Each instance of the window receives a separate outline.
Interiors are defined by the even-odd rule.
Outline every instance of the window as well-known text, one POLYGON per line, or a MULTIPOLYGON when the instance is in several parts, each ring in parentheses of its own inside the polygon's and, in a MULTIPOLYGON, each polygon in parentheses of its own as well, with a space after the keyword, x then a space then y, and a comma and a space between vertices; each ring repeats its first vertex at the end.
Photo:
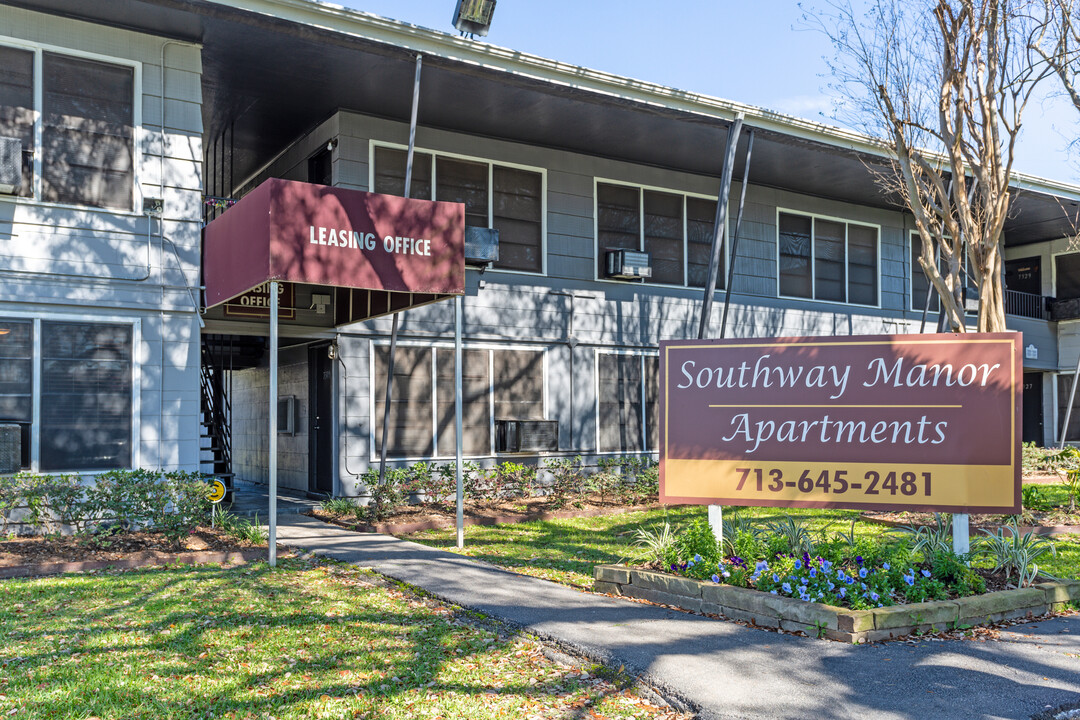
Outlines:
POLYGON ((132 467, 133 461, 133 359, 134 329, 132 324, 117 324, 0 319, 0 420, 19 423, 23 428, 24 467, 30 465, 32 435, 30 431, 36 404, 40 420, 36 438, 40 471, 102 470, 132 467), (34 337, 40 333, 40 357, 34 357, 34 337), (39 397, 34 397, 34 375, 40 375, 39 397))
POLYGON ((19 138, 23 146, 23 183, 17 193, 24 197, 36 197, 50 202, 127 210, 132 209, 134 186, 136 109, 135 104, 135 67, 45 51, 0 47, 0 65, 6 69, 0 81, 0 136, 19 138), (42 107, 35 108, 34 95, 39 84, 42 107), (35 142, 35 121, 40 123, 40 147, 35 142), (40 176, 36 176, 35 149, 40 157, 40 176))
POLYGON ((877 227, 800 214, 778 212, 778 260, 779 295, 784 296, 865 305, 878 305, 878 231, 877 227))
MULTIPOLYGON (((465 204, 465 222, 467 226, 493 228, 499 230, 499 261, 493 264, 495 268, 539 273, 543 271, 543 174, 537 171, 454 157, 414 151, 411 198, 458 202, 465 204), (431 189, 434 177, 434 195, 431 189)), ((407 157, 407 150, 374 145, 372 184, 373 192, 403 196, 407 157)))
MULTIPOLYGON (((454 351, 447 347, 399 347, 396 351, 388 441, 388 457, 453 457, 456 448, 454 372, 454 351)), ((463 451, 466 456, 491 456, 495 419, 545 419, 544 388, 544 357, 542 351, 494 348, 488 349, 468 348, 463 350, 462 387, 463 451)), ((374 436, 372 447, 377 458, 381 442, 389 346, 378 345, 374 347, 375 369, 371 391, 375 399, 374 436)))
MULTIPOLYGON (((607 250, 623 249, 648 252, 653 275, 645 282, 705 287, 711 256, 716 207, 716 200, 695 197, 626 185, 596 182, 597 256, 598 277, 604 277, 607 250)), ((722 257, 717 287, 723 289, 725 280, 724 262, 722 257)))
MULTIPOLYGON (((912 278, 911 287, 911 310, 922 312, 925 305, 929 314, 937 315, 940 310, 940 302, 936 291, 930 292, 929 304, 927 306, 927 293, 931 286, 930 282, 918 261, 921 252, 922 242, 920 236, 914 232, 910 236, 910 253, 912 278)), ((967 297, 977 297, 977 291, 973 279, 966 276, 966 256, 962 260, 965 277, 965 289, 967 297)), ((944 266, 938 257, 938 266, 940 271, 944 272, 944 266)), ((939 254, 936 247, 934 253, 935 257, 939 254)))
MULTIPOLYGON (((1061 438, 1066 415, 1068 411, 1068 406, 1074 375, 1070 374, 1058 374, 1057 379, 1057 438, 1061 438)), ((1065 441, 1074 441, 1080 438, 1080 402, 1076 402, 1073 406, 1072 412, 1069 418, 1069 429, 1064 435, 1065 441)), ((1077 400, 1080 401, 1080 390, 1078 390, 1077 400)))
POLYGON ((0 137, 16 138, 22 142, 22 185, 17 191, 18 195, 25 197, 33 195, 34 158, 34 55, 32 51, 0 46, 0 66, 5 69, 0 75, 0 137))
POLYGON ((1059 254, 1054 257, 1055 267, 1055 285, 1056 297, 1058 301, 1080 298, 1080 253, 1059 254))
POLYGON ((21 467, 28 468, 30 464, 30 433, 33 411, 33 322, 0 319, 0 422, 19 424, 22 430, 22 454, 21 467))
POLYGON ((638 452, 658 449, 658 356, 597 353, 597 446, 599 452, 638 452))

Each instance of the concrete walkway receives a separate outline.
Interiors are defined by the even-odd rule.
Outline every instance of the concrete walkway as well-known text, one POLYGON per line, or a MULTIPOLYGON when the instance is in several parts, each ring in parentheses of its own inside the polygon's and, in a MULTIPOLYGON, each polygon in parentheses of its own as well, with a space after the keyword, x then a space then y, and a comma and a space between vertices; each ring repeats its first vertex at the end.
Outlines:
MULTIPOLYGON (((259 518, 264 522, 269 515, 269 491, 268 486, 237 481, 234 486, 234 497, 233 504, 227 508, 230 514, 247 519, 259 518)), ((311 499, 299 492, 279 489, 277 496, 277 511, 279 516, 284 515, 306 513, 320 506, 320 501, 311 499)))
POLYGON ((491 615, 615 665, 624 665, 699 707, 703 718, 902 718, 913 719, 1028 718, 1051 707, 1080 702, 1080 618, 1074 617, 1019 626, 1002 634, 1002 642, 925 642, 855 646, 773 633, 647 605, 579 592, 550 582, 515 574, 450 553, 388 536, 353 533, 304 516, 292 515, 279 519, 279 540, 284 544, 356 564, 422 588, 450 602, 491 615))

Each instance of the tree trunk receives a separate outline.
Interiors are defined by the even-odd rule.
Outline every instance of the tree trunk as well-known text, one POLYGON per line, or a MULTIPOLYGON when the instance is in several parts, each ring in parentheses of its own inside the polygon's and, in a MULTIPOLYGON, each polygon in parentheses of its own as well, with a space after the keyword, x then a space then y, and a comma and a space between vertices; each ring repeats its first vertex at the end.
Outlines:
MULTIPOLYGON (((1000 262, 994 262, 990 268, 979 268, 977 275, 980 298, 977 327, 978 332, 1006 332, 1004 302, 1004 293, 1000 262)), ((999 254, 995 253, 994 258, 1000 258, 999 254)))

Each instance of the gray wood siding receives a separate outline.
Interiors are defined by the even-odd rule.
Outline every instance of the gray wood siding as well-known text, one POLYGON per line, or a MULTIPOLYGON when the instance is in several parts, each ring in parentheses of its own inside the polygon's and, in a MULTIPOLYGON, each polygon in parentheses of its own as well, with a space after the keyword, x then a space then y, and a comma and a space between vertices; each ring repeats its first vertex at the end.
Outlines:
POLYGON ((167 39, 6 6, 0 6, 0 44, 7 39, 94 54, 113 59, 141 63, 136 101, 143 117, 136 131, 137 167, 134 181, 138 197, 162 197, 164 201, 164 219, 149 221, 137 208, 121 211, 56 206, 24 199, 0 198, 0 313, 23 313, 47 320, 57 318, 93 321, 140 320, 140 339, 134 353, 139 380, 137 460, 143 467, 198 470, 199 444, 199 329, 191 299, 183 286, 199 285, 203 174, 201 101, 201 50, 195 46, 173 43, 167 39))

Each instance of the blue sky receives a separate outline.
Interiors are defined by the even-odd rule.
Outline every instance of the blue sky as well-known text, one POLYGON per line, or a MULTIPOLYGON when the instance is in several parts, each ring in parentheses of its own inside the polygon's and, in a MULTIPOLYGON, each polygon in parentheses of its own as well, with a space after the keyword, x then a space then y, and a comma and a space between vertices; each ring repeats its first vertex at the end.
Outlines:
MULTIPOLYGON (((825 57, 832 53, 824 35, 806 28, 798 3, 781 1, 681 0, 665 3, 648 0, 499 0, 487 42, 565 62, 762 107, 832 124, 825 57)), ((1029 105, 1015 169, 1059 181, 1080 183, 1080 153, 1067 153, 1068 142, 1080 132, 1080 114, 1065 103, 1050 98, 1029 105)), ((451 23, 455 0, 335 0, 339 4, 429 28, 456 33, 451 23)))

